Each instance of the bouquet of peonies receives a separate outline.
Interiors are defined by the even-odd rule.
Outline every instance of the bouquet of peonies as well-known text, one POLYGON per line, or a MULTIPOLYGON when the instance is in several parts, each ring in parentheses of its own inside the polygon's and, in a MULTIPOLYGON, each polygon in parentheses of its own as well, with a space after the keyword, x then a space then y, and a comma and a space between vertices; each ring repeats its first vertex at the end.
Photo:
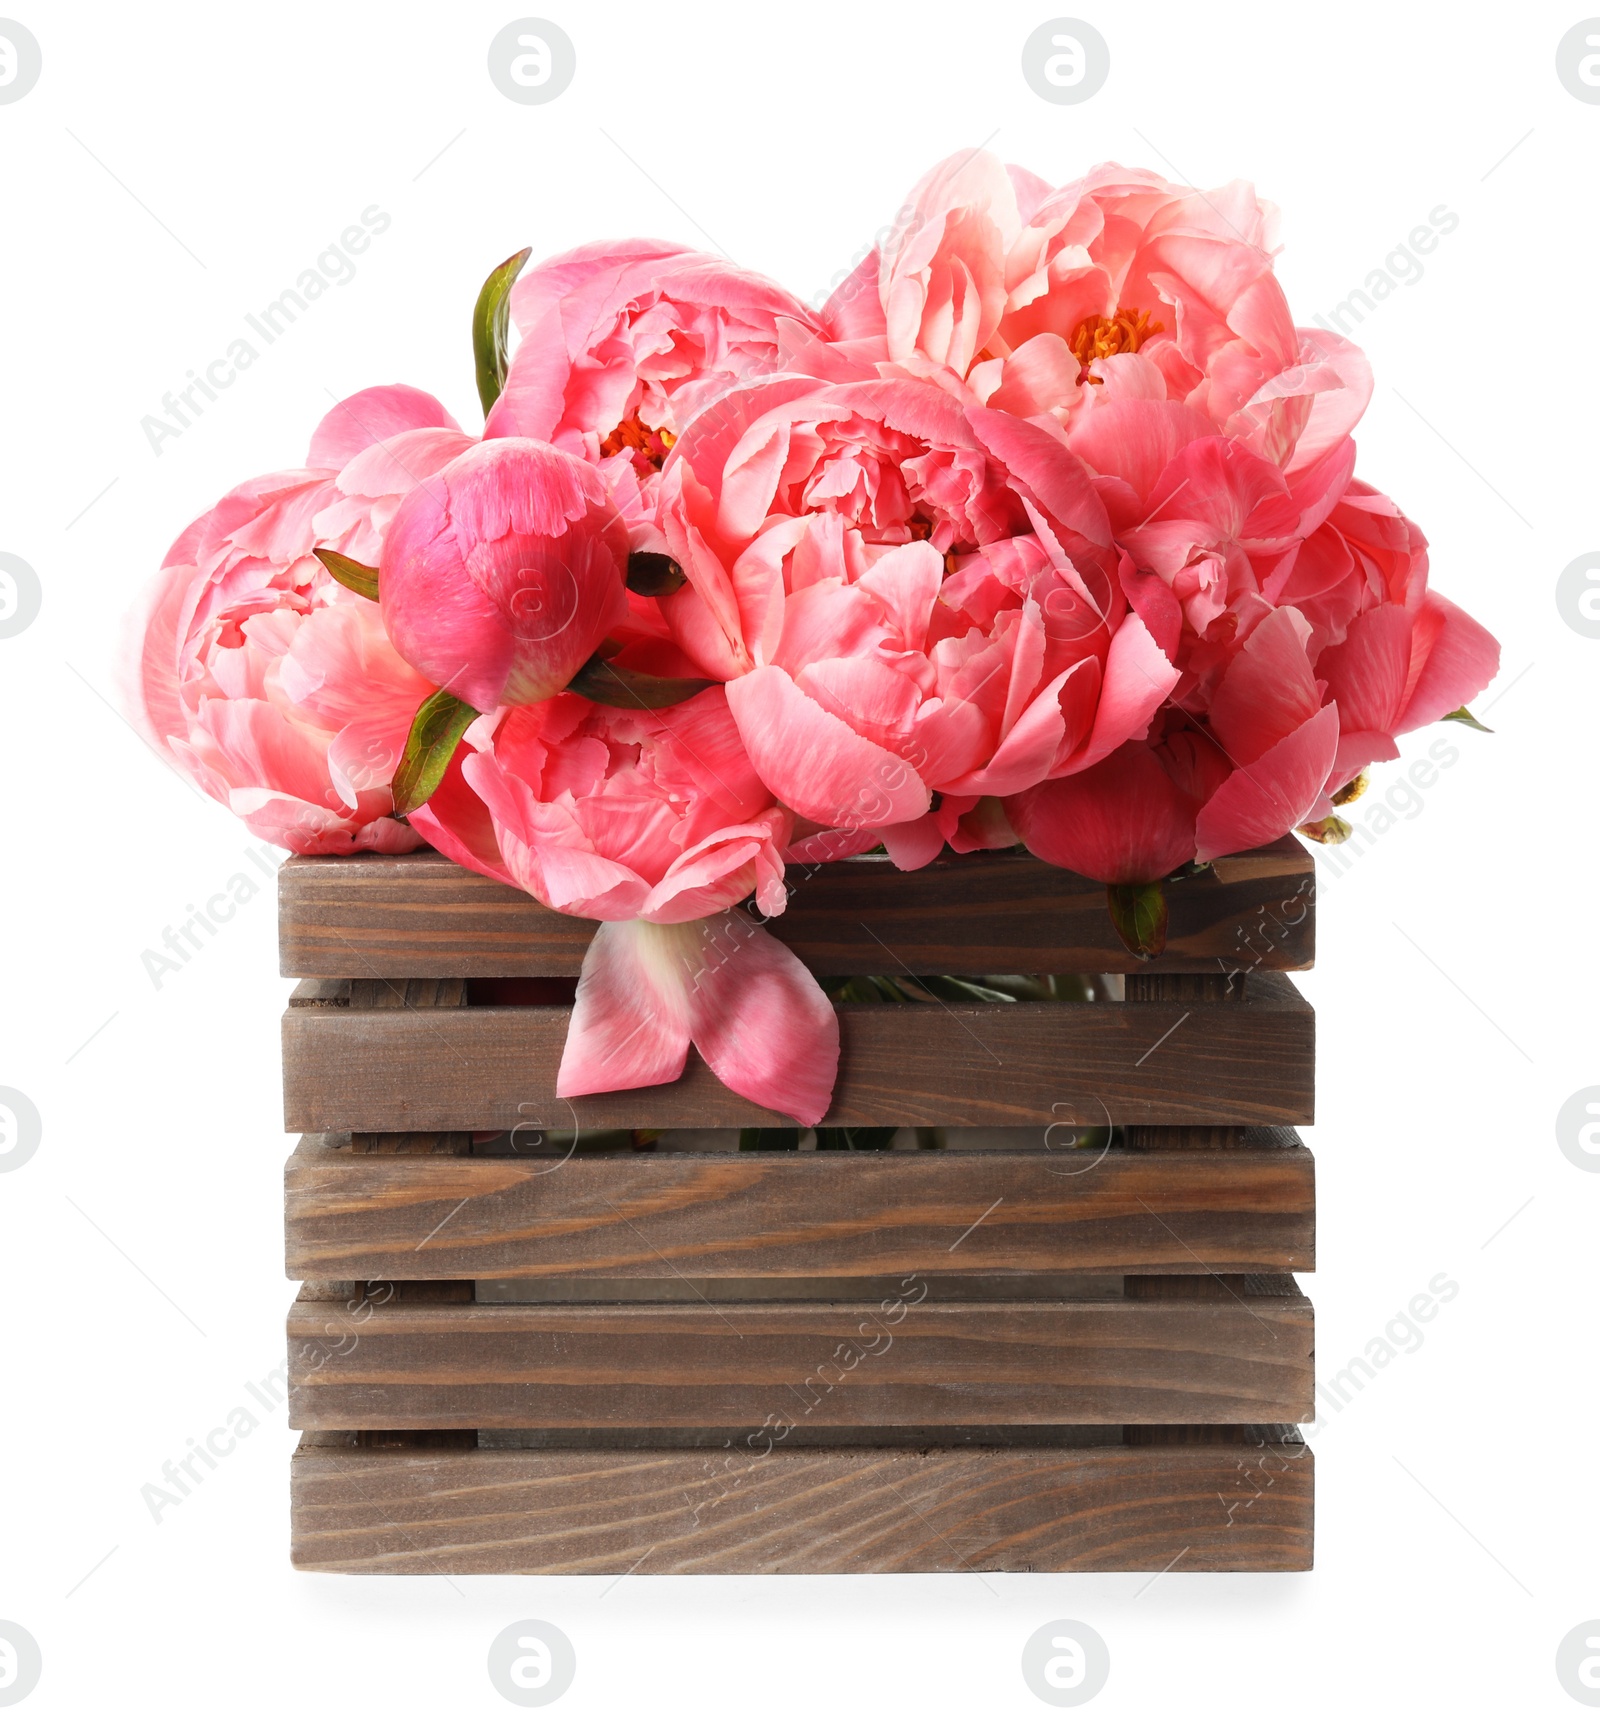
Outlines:
POLYGON ((1122 938, 1142 955, 1161 949, 1166 876, 1297 829, 1330 839, 1367 766, 1395 758, 1397 734, 1464 711, 1498 666, 1494 639, 1428 585, 1426 539, 1387 496, 1355 478, 1352 432, 1371 394, 1365 358, 1338 334, 1295 326, 1273 270, 1275 212, 1240 182, 1208 194, 1109 164, 1060 189, 978 152, 940 164, 914 189, 893 229, 816 314, 775 284, 717 258, 647 239, 588 245, 523 273, 525 251, 490 274, 473 315, 483 433, 467 434, 434 396, 403 384, 362 390, 323 418, 303 465, 242 483, 180 535, 133 621, 129 702, 150 741, 262 838, 300 853, 405 852, 425 844, 560 911, 600 920, 580 980, 558 1087, 567 1096, 671 1081, 693 1044, 732 1090, 811 1125, 826 1112, 839 1057, 834 1009, 806 968, 757 921, 783 911, 786 868, 881 848, 908 871, 952 850, 1014 846, 1103 882, 1122 938))

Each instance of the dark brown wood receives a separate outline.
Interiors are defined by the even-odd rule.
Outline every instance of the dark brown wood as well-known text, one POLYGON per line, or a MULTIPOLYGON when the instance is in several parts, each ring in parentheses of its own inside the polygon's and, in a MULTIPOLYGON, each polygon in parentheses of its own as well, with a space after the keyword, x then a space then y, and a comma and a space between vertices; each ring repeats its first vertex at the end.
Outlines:
POLYGON ((1246 999, 1249 979, 1245 974, 1213 972, 1184 974, 1124 974, 1125 1000, 1130 1001, 1229 1001, 1240 1003, 1246 999))
POLYGON ((356 1155, 369 1156, 465 1156, 472 1152, 472 1137, 471 1132, 417 1132, 413 1133, 351 1133, 347 1149, 356 1155))
POLYGON ((1290 1146, 1247 1154, 1173 1151, 1158 1159, 1136 1151, 639 1154, 622 1152, 545 1159, 443 1156, 377 1157, 303 1141, 285 1168, 287 1271, 291 1277, 431 1277, 605 1279, 868 1277, 925 1269, 929 1274, 1314 1270, 1314 1176, 1311 1156, 1289 1132, 1290 1146))
POLYGON ((803 1574, 1022 1571, 1291 1571, 1311 1568, 1313 1456, 1292 1430, 1263 1426, 1199 1444, 1172 1429, 1164 1440, 1086 1446, 807 1448, 780 1442, 737 1458, 720 1449, 443 1450, 428 1444, 303 1444, 292 1462, 293 1563, 300 1569, 365 1574, 803 1574))
POLYGON ((358 975, 347 983, 346 1004, 354 1008, 373 1010, 397 1010, 425 1007, 460 1007, 466 1004, 466 979, 459 977, 432 977, 391 979, 358 975))
POLYGON ((1187 1126, 1131 1125, 1124 1130, 1124 1144, 1129 1150, 1148 1151, 1238 1151, 1283 1148, 1300 1142, 1292 1128, 1219 1125, 1187 1126))
MULTIPOLYGON (((827 1125, 984 1126, 1057 1124, 1064 1129, 1131 1123, 1234 1123, 1302 1125, 1313 1119, 1314 1015, 1286 977, 1261 973, 1252 980, 1247 1002, 840 1006, 842 1061, 827 1125)), ((554 1134, 580 1127, 738 1127, 788 1123, 723 1087, 692 1051, 684 1077, 671 1085, 567 1100, 554 1094, 570 1009, 558 1007, 374 1010, 324 1005, 290 1007, 283 1020, 285 1123, 289 1131, 409 1132, 435 1130, 507 1131, 520 1125, 554 1134)))
MULTIPOLYGON (((1238 1150, 1276 1143, 1300 1142, 1288 1129, 1221 1124, 1203 1125, 1139 1124, 1127 1127, 1124 1138, 1129 1150, 1148 1151, 1238 1150)), ((1125 977, 1126 999, 1157 1003, 1186 1003, 1198 999, 1222 999, 1240 1003, 1248 997, 1249 979, 1243 976, 1216 977, 1143 974, 1125 977)))
POLYGON ((290 1425, 301 1428, 646 1427, 762 1426, 780 1420, 803 1426, 1298 1421, 1312 1417, 1311 1306, 1299 1293, 1229 1299, 938 1302, 918 1298, 916 1279, 906 1278, 899 1299, 868 1303, 793 1302, 499 1306, 395 1300, 353 1318, 337 1303, 298 1300, 289 1313, 290 1425))
MULTIPOLYGON (((697 1277, 690 1280, 663 1272, 662 1276, 480 1279, 474 1284, 479 1302, 520 1305, 545 1302, 591 1304, 601 1301, 660 1302, 677 1305, 695 1296, 719 1308, 735 1302, 777 1301, 873 1303, 892 1295, 898 1285, 898 1276, 773 1278, 751 1277, 697 1277)), ((1125 1277, 1111 1273, 1031 1274, 927 1275, 923 1280, 933 1301, 1123 1299, 1125 1277)))
POLYGON ((1112 972, 1112 999, 1081 1005, 845 1006, 833 1126, 1058 1128, 1061 1151, 751 1152, 598 1148, 563 1157, 473 1155, 474 1136, 537 1127, 526 1149, 549 1148, 573 1128, 724 1128, 786 1124, 725 1091, 693 1056, 679 1084, 603 1098, 553 1098, 572 985, 593 928, 433 857, 293 860, 281 874, 284 971, 314 978, 296 989, 284 1026, 286 1114, 305 1140, 286 1170, 289 1266, 307 1281, 290 1315, 291 1421, 307 1432, 293 1466, 296 1564, 377 1573, 1298 1569, 1310 1567, 1312 1459, 1288 1423, 1312 1414, 1312 1310, 1287 1273, 1314 1265, 1312 1162, 1289 1127, 1311 1120, 1313 1014, 1281 973, 1312 962, 1314 911, 1310 860, 1293 839, 1172 885, 1168 952, 1138 967, 1114 940, 1100 887, 1007 852, 952 859, 906 876, 879 858, 790 871, 791 910, 773 927, 817 972, 1112 972), (1076 1151, 1073 1133, 1112 1124, 1125 1129, 1117 1150, 1076 1151))
POLYGON ((1176 1299, 1220 1303, 1231 1301, 1252 1307, 1259 1297, 1288 1297, 1299 1293, 1293 1276, 1276 1274, 1191 1274, 1182 1275, 1130 1275, 1124 1278, 1124 1296, 1131 1300, 1169 1300, 1176 1299))
MULTIPOLYGON (((947 854, 920 871, 902 872, 882 857, 789 868, 790 907, 770 927, 820 974, 951 972, 1242 972, 1305 968, 1314 957, 1314 874, 1304 847, 1290 837, 1169 885, 1169 942, 1160 958, 1138 966, 1118 941, 1107 913, 1104 887, 1016 852, 947 854)), ((595 924, 550 911, 525 894, 465 870, 434 852, 404 856, 292 857, 280 869, 280 962, 285 976, 475 977, 576 976, 595 924)))

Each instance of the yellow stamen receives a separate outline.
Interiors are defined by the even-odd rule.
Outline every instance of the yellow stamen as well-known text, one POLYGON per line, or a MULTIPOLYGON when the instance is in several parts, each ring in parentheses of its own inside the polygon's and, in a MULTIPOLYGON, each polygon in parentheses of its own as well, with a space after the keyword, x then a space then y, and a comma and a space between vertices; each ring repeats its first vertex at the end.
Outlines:
POLYGON ((1090 370, 1094 362, 1116 354, 1137 352, 1145 342, 1164 331, 1164 325, 1137 308, 1119 308, 1113 317, 1094 316, 1083 319, 1067 344, 1080 364, 1079 382, 1087 381, 1098 384, 1103 381, 1090 370))

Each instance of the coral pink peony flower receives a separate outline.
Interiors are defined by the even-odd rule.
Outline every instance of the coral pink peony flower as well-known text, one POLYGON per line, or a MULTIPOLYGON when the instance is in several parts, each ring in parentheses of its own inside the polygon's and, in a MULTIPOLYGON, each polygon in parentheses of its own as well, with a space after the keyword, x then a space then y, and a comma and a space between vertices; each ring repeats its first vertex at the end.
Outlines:
POLYGON ((781 853, 791 819, 777 807, 747 759, 720 688, 658 712, 601 707, 573 693, 484 716, 469 729, 458 763, 459 785, 446 785, 417 816, 417 823, 442 851, 524 889, 554 909, 586 917, 674 922, 703 917, 753 895, 767 916, 784 908, 781 853), (488 814, 488 828, 477 821, 476 801, 488 814))
POLYGON ((1154 173, 1106 164, 1058 190, 982 151, 961 153, 936 166, 913 190, 887 241, 839 289, 821 314, 828 336, 857 350, 873 342, 887 361, 914 368, 945 367, 962 377, 988 406, 1028 417, 1047 415, 1068 423, 1108 388, 1193 407, 1218 431, 1242 438, 1259 453, 1290 468, 1306 465, 1350 432, 1370 397, 1370 374, 1358 349, 1329 331, 1296 329, 1272 269, 1277 213, 1242 182, 1207 193, 1169 183, 1154 173))
POLYGON ((385 627, 399 652, 428 678, 480 711, 542 701, 562 689, 628 611, 625 577, 629 547, 627 531, 598 471, 589 463, 529 438, 502 438, 475 445, 410 492, 395 512, 384 538, 379 587, 385 627))
POLYGON ((658 241, 636 239, 592 244, 547 261, 522 277, 512 291, 511 312, 522 337, 484 435, 536 437, 592 459, 623 453, 643 473, 657 473, 673 440, 699 406, 733 384, 776 370, 782 325, 820 334, 814 314, 777 284, 717 257, 658 241))
POLYGON ((782 856, 792 818, 775 804, 745 755, 721 689, 712 689, 660 713, 606 709, 570 694, 485 717, 468 730, 465 748, 433 799, 412 817, 419 830, 456 861, 526 890, 555 910, 605 919, 587 953, 558 1085, 562 1096, 664 1083, 681 1074, 691 1040, 725 1084, 747 1097, 813 1125, 826 1109, 838 1061, 838 1023, 814 979, 783 945, 731 907, 752 896, 764 916, 777 915, 785 904, 782 856))
POLYGON ((363 392, 329 413, 313 439, 311 467, 254 479, 231 492, 180 536, 132 617, 123 677, 127 709, 153 745, 209 795, 233 808, 257 836, 297 852, 409 851, 420 837, 393 817, 389 784, 416 709, 433 690, 389 645, 377 606, 340 588, 310 553, 323 545, 363 560, 374 532, 373 515, 394 502, 394 493, 356 495, 342 487, 366 455, 369 430, 388 439, 391 448, 414 439, 461 439, 442 407, 424 392, 394 386, 363 392))
POLYGON ((1292 606, 1270 611, 1227 663, 1201 715, 1170 709, 1147 742, 1131 743, 1085 774, 1033 787, 1005 802, 1005 814, 1029 849, 1046 860, 1107 882, 1156 881, 1193 857, 1202 861, 1269 842, 1332 809, 1331 794, 1372 761, 1395 758, 1394 734, 1443 717, 1484 685, 1495 669, 1498 651, 1484 630, 1447 601, 1428 594, 1415 620, 1399 605, 1386 602, 1356 619, 1343 645, 1326 651, 1314 668, 1307 650, 1315 637, 1306 619, 1292 606))
MULTIPOLYGON (((1427 589, 1427 541, 1390 500, 1352 478, 1355 444, 1345 436, 1307 466, 1288 472, 1253 451, 1244 440, 1216 435, 1205 417, 1183 403, 1120 395, 1111 387, 1067 427, 1067 443, 1091 472, 1124 559, 1120 585, 1160 648, 1182 673, 1169 699, 1244 767, 1254 763, 1208 719, 1236 661, 1267 623, 1286 610, 1294 617, 1300 656, 1336 703, 1341 734, 1323 789, 1331 794, 1372 761, 1395 758, 1395 736, 1464 705, 1486 685, 1498 666, 1498 648, 1485 630, 1427 589)), ((1279 661, 1282 678, 1261 699, 1308 718, 1299 680, 1279 661)), ((1208 855, 1262 839, 1223 840, 1223 828, 1203 827, 1208 855)), ((1322 796, 1278 831, 1331 811, 1322 796)), ((1258 832, 1266 806, 1246 828, 1258 832)), ((1253 795, 1245 782, 1228 797, 1253 795)))
POLYGON ((691 584, 661 604, 679 642, 707 674, 727 680, 728 702, 756 769, 780 799, 813 827, 859 834, 858 849, 880 838, 905 868, 927 861, 944 842, 1009 843, 994 820, 961 826, 982 798, 1010 795, 1044 778, 1080 770, 1142 732, 1178 676, 1119 589, 1107 515, 1082 464, 1050 432, 1009 416, 965 408, 957 395, 918 380, 826 384, 789 377, 732 392, 688 426, 663 477, 663 529, 691 584))

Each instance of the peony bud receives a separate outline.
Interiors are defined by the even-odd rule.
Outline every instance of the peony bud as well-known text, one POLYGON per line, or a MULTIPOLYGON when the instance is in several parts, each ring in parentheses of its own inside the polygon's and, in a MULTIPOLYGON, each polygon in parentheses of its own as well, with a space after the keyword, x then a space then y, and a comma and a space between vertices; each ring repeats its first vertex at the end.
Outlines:
POLYGON ((595 467, 536 439, 504 438, 477 444, 409 493, 397 510, 384 541, 379 581, 384 625, 398 652, 424 676, 479 711, 541 702, 561 690, 626 614, 627 531, 595 467))

